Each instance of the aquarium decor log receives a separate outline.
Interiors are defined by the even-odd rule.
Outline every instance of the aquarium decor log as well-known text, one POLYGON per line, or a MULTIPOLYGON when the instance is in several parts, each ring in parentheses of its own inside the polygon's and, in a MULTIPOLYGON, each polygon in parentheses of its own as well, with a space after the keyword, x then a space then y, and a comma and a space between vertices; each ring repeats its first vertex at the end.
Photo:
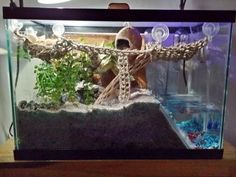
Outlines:
POLYGON ((117 76, 111 82, 101 94, 98 98, 95 103, 100 104, 102 103, 115 92, 118 87, 119 83, 117 82, 122 82, 121 85, 120 97, 123 101, 127 100, 129 88, 130 86, 129 81, 126 80, 129 74, 131 75, 135 73, 141 69, 153 59, 160 60, 173 60, 171 61, 187 60, 191 59, 199 50, 207 45, 209 39, 204 38, 195 42, 187 44, 182 43, 174 46, 166 47, 162 47, 158 44, 151 45, 148 49, 143 50, 131 49, 133 50, 127 49, 123 50, 89 45, 78 43, 62 38, 59 39, 55 42, 48 45, 36 40, 33 42, 26 36, 20 34, 16 30, 15 34, 19 37, 17 38, 24 40, 25 47, 29 52, 32 57, 36 57, 41 59, 49 63, 51 59, 58 59, 64 56, 69 52, 75 50, 85 52, 91 54, 101 54, 117 56, 120 62, 119 63, 123 62, 123 65, 129 68, 129 72, 125 71, 117 76), (129 67, 125 64, 127 56, 137 56, 133 63, 129 67), (120 76, 123 78, 116 78, 120 76))
MULTIPOLYGON (((119 56, 117 60, 117 66, 119 70, 119 94, 118 98, 120 102, 126 102, 128 101, 130 97, 131 81, 129 71, 129 64, 132 64, 134 60, 135 60, 137 56, 119 56)), ((133 49, 141 50, 142 46, 142 37, 139 31, 128 23, 127 23, 125 27, 124 27, 116 34, 115 43, 115 48, 123 50, 135 50, 133 49)), ((133 74, 133 77, 137 83, 140 88, 142 88, 146 89, 147 84, 146 79, 146 74, 145 67, 135 74, 133 74)))
MULTIPOLYGON (((119 76, 117 75, 103 91, 99 96, 96 101, 95 104, 103 104, 106 100, 111 99, 114 94, 113 94, 117 89, 118 91, 119 81, 119 76)), ((135 73, 141 69, 147 64, 151 61, 151 56, 149 55, 139 55, 136 59, 133 65, 132 64, 129 68, 130 75, 134 74, 135 73)))

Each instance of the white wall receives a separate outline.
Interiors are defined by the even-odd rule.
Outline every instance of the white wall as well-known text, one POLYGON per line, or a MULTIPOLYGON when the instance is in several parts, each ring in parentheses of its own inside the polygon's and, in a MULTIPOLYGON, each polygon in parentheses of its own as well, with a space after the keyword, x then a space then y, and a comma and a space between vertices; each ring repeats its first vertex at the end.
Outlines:
POLYGON ((10 90, 9 83, 8 75, 7 60, 7 50, 5 54, 4 55, 1 51, 2 54, 0 54, 0 144, 8 137, 8 133, 9 127, 11 123, 11 108, 10 95, 9 88, 10 90))
MULTIPOLYGON (((106 8, 110 2, 127 2, 130 6, 133 9, 137 8, 138 9, 142 8, 147 9, 178 9, 179 4, 179 0, 117 0, 89 0, 83 1, 73 0, 69 2, 57 5, 57 7, 88 8, 106 8)), ((231 64, 230 73, 230 80, 228 96, 228 106, 225 124, 225 137, 231 142, 236 145, 236 110, 236 66, 236 48, 236 29, 234 29, 233 38, 233 43, 231 64)), ((236 10, 236 0, 187 0, 185 9, 199 9, 204 10, 202 9, 219 10, 236 10)), ((4 24, 1 16, 0 21, 0 47, 6 48, 5 43, 4 24)), ((36 7, 55 7, 55 5, 45 5, 37 4, 36 0, 25 0, 24 3, 25 6, 36 7)), ((1 87, 0 91, 0 95, 4 95, 9 94, 6 89, 4 90, 2 86, 7 84, 7 76, 3 76, 5 77, 0 77, 0 83, 1 87)), ((10 110, 4 109, 0 109, 0 120, 7 117, 9 120, 11 116, 10 110)), ((0 96, 0 107, 6 107, 10 106, 9 100, 6 101, 7 97, 1 98, 0 96)), ((9 1, 5 0, 0 0, 1 6, 8 6, 9 1)), ((1 69, 3 67, 7 68, 6 62, 3 62, 0 60, 1 69)), ((0 144, 5 140, 0 136, 0 144)), ((0 14, 2 14, 2 9, 0 9, 0 14)), ((7 132, 3 133, 7 135, 7 132)), ((2 123, 0 121, 0 126, 2 123)), ((9 122, 6 123, 9 124, 9 122)))

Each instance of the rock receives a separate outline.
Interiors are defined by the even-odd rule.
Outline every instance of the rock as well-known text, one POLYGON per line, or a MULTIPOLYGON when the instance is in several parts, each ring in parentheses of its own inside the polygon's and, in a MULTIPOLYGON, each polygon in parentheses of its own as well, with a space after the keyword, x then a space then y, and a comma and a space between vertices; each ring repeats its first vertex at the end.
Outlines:
POLYGON ((27 101, 25 100, 23 100, 18 103, 18 107, 21 109, 25 109, 27 105, 27 101))
POLYGON ((68 93, 64 93, 66 94, 62 94, 60 100, 61 104, 64 104, 67 100, 68 102, 68 93))
POLYGON ((94 85, 92 86, 94 93, 94 98, 97 99, 104 89, 105 88, 99 85, 94 85))
POLYGON ((32 111, 37 109, 35 105, 35 102, 31 100, 31 101, 27 103, 26 108, 28 111, 32 111))
POLYGON ((84 86, 84 81, 81 81, 77 83, 75 89, 75 91, 78 91, 83 90, 84 86))

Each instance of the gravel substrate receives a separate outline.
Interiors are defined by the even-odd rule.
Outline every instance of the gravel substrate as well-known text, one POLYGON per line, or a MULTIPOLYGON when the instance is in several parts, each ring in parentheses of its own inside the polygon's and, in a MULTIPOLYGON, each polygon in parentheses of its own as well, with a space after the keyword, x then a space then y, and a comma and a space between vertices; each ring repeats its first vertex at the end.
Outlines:
POLYGON ((17 127, 17 131, 18 149, 32 149, 65 150, 95 150, 118 149, 186 149, 185 145, 182 142, 162 113, 159 109, 159 103, 153 96, 139 96, 128 103, 124 105, 104 106, 82 106, 75 108, 73 105, 69 104, 64 105, 61 109, 55 111, 43 109, 31 110, 16 108, 17 119, 16 123, 17 127))

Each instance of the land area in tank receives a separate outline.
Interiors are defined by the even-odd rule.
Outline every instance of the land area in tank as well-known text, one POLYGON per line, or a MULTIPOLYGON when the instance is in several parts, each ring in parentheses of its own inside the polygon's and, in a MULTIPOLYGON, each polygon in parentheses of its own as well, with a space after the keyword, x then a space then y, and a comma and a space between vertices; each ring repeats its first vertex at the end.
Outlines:
POLYGON ((33 111, 16 108, 17 118, 17 141, 19 149, 29 149, 64 150, 101 150, 132 149, 136 150, 143 149, 147 150, 160 149, 186 149, 186 147, 166 118, 159 109, 160 103, 154 96, 148 95, 140 95, 134 97, 125 104, 118 103, 113 105, 108 105, 104 106, 98 105, 88 106, 82 105, 76 108, 71 104, 66 104, 58 110, 50 110, 40 109, 33 111))

